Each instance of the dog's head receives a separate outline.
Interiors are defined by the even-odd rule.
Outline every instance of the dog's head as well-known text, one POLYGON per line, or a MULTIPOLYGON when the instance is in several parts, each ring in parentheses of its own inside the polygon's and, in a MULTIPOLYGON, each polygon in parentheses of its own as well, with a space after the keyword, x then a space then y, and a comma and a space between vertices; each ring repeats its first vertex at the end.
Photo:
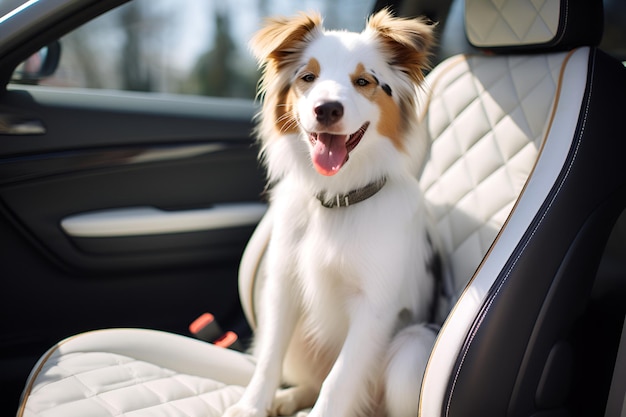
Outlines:
POLYGON ((339 172, 351 156, 379 141, 386 141, 399 151, 404 151, 407 130, 415 120, 415 89, 423 79, 423 71, 428 64, 429 50, 433 39, 432 26, 419 19, 399 19, 384 10, 370 17, 363 33, 323 30, 321 17, 316 14, 302 14, 293 18, 277 18, 268 20, 266 26, 258 32, 251 42, 251 46, 263 69, 260 91, 264 101, 261 128, 262 140, 267 141, 280 136, 297 135, 308 148, 311 161, 317 172, 325 176, 333 176, 339 172))

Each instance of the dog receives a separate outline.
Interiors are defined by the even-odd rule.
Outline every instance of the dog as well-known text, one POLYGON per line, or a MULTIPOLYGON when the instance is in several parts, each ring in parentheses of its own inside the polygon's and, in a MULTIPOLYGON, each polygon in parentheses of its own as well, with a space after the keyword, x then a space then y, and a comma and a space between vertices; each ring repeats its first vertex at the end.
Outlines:
POLYGON ((292 18, 273 18, 251 39, 251 47, 263 71, 259 87, 262 104, 257 130, 261 145, 260 157, 267 168, 273 226, 266 254, 266 280, 261 291, 253 352, 257 360, 255 371, 241 399, 226 410, 226 417, 260 417, 292 414, 311 407, 309 415, 345 417, 372 415, 416 416, 421 380, 436 335, 426 324, 432 313, 440 261, 435 228, 428 215, 416 176, 416 161, 428 145, 419 141, 416 93, 423 80, 433 39, 433 26, 422 19, 401 19, 384 10, 370 16, 362 33, 326 30, 318 13, 304 13, 292 18))

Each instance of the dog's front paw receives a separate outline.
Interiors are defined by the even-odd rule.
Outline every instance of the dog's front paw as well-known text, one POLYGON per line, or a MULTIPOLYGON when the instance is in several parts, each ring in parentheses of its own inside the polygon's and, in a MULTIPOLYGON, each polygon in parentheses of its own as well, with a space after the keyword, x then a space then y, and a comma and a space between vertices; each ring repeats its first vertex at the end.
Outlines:
POLYGON ((271 416, 290 416, 296 413, 298 411, 313 406, 318 394, 318 390, 305 386, 297 386, 279 390, 278 390, 275 395, 269 414, 271 416))
POLYGON ((241 404, 235 404, 227 409, 223 415, 223 417, 267 417, 267 414, 265 410, 261 410, 254 407, 241 404))
POLYGON ((292 415, 301 408, 299 400, 296 392, 292 389, 279 390, 276 394, 273 402, 272 407, 270 410, 269 415, 273 417, 278 416, 288 416, 292 415))
POLYGON ((269 411, 269 416, 273 417, 280 416, 288 416, 293 414, 298 411, 298 407, 297 402, 295 397, 287 391, 278 391, 276 395, 271 408, 269 411))

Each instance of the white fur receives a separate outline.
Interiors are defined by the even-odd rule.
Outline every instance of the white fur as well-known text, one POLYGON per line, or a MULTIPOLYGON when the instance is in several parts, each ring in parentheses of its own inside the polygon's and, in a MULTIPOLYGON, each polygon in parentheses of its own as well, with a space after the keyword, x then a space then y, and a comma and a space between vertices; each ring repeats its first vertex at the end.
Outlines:
POLYGON ((267 278, 260 296, 254 353, 258 360, 255 372, 241 400, 225 412, 227 417, 263 417, 267 415, 288 415, 312 406, 311 415, 345 417, 367 415, 377 412, 395 417, 415 417, 421 379, 434 338, 432 332, 415 324, 396 334, 398 328, 409 324, 427 321, 434 293, 433 280, 427 265, 433 253, 426 237, 427 232, 434 236, 414 172, 415 164, 410 157, 411 140, 418 142, 416 121, 411 118, 403 131, 404 150, 379 132, 381 107, 357 91, 349 76, 359 64, 375 72, 378 79, 392 88, 394 100, 415 104, 409 99, 416 87, 403 70, 389 66, 377 28, 368 27, 363 33, 326 32, 316 27, 299 46, 297 62, 275 74, 266 74, 266 104, 279 85, 293 83, 298 69, 314 57, 320 64, 320 74, 305 94, 299 94, 293 110, 299 131, 287 133, 276 130, 271 108, 264 107, 259 131, 263 142, 263 156, 272 182, 271 199, 274 225, 267 253, 267 278), (311 164, 312 146, 306 132, 327 130, 349 134, 354 132, 368 120, 370 127, 343 167, 333 176, 323 176, 311 164), (323 191, 330 195, 347 192, 364 186, 384 176, 387 184, 373 197, 348 207, 325 209, 315 196, 323 191), (327 101, 340 101, 344 107, 344 117, 334 126, 320 126, 312 110, 316 105, 327 101), (385 401, 389 402, 386 412, 376 407, 385 401), (276 391, 284 383, 293 388, 276 391))
POLYGON ((387 353, 386 373, 385 378, 388 382, 385 388, 385 403, 388 409, 388 416, 417 416, 418 396, 415 387, 421 385, 421 380, 427 365, 427 361, 435 341, 435 334, 433 330, 420 324, 415 324, 400 331, 394 338, 387 353))

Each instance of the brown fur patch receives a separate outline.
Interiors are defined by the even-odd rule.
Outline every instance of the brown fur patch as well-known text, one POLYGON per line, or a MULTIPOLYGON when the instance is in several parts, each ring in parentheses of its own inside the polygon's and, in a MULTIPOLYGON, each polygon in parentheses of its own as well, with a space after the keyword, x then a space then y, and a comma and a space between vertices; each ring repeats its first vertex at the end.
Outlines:
POLYGON ((356 90, 365 97, 377 105, 380 110, 380 119, 376 127, 378 132, 382 135, 389 138, 397 149, 401 151, 405 148, 403 141, 403 134, 405 123, 402 118, 403 113, 398 105, 391 96, 384 92, 374 76, 367 72, 363 64, 359 63, 354 71, 350 76, 356 90), (369 82, 364 86, 359 85, 358 80, 363 79, 369 82))
POLYGON ((258 94, 263 100, 263 112, 267 115, 274 114, 274 120, 270 122, 283 134, 294 133, 298 132, 297 121, 293 114, 293 107, 295 103, 294 93, 291 88, 290 76, 295 70, 305 45, 321 33, 322 17, 315 13, 307 14, 303 13, 293 18, 281 17, 267 19, 264 27, 257 32, 250 42, 250 46, 262 70, 262 75, 259 84, 258 94))
POLYGON ((321 68, 318 60, 314 58, 311 58, 305 67, 300 70, 296 78, 294 85, 299 92, 305 92, 310 89, 312 82, 304 80, 304 77, 310 75, 314 77, 314 79, 318 78, 321 71, 321 68))
POLYGON ((276 96, 276 103, 272 105, 275 111, 275 126, 277 130, 283 134, 291 134, 299 132, 297 119, 294 115, 294 109, 296 97, 291 88, 287 87, 276 96))
POLYGON ((388 10, 384 9, 369 18, 367 25, 369 29, 375 31, 383 45, 382 51, 388 55, 390 64, 399 68, 408 75, 414 83, 418 84, 422 82, 424 77, 423 71, 429 67, 430 50, 434 42, 433 29, 434 25, 428 24, 423 18, 407 19, 393 17, 388 10))
POLYGON ((320 15, 316 13, 306 14, 302 13, 292 18, 282 17, 270 18, 266 20, 264 27, 255 34, 250 43, 251 48, 261 65, 267 65, 271 64, 280 70, 284 65, 292 64, 297 60, 306 42, 310 39, 313 32, 317 29, 321 27, 322 19, 320 15))
POLYGON ((315 58, 311 58, 305 67, 299 73, 293 85, 287 84, 281 92, 276 96, 276 102, 273 106, 275 111, 275 126, 278 131, 284 134, 298 133, 298 123, 295 114, 295 105, 298 95, 310 88, 310 84, 302 79, 303 75, 310 74, 317 78, 321 70, 319 62, 315 58))
POLYGON ((379 86, 377 79, 371 74, 367 72, 365 66, 361 63, 359 63, 356 68, 354 72, 350 76, 351 80, 355 88, 363 95, 370 99, 376 94, 379 86), (360 79, 365 80, 368 84, 364 86, 358 84, 360 79))

